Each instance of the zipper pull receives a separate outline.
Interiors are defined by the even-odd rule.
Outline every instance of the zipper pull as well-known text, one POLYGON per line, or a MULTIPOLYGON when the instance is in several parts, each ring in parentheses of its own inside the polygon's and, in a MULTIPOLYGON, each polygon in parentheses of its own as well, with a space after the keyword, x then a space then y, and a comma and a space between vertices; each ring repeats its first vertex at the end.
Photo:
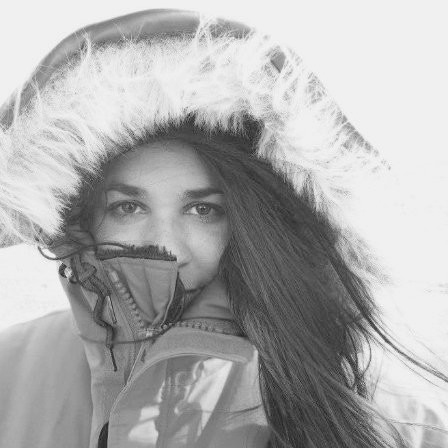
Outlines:
POLYGON ((113 305, 110 295, 107 295, 106 298, 110 318, 113 324, 117 324, 117 320, 113 305))

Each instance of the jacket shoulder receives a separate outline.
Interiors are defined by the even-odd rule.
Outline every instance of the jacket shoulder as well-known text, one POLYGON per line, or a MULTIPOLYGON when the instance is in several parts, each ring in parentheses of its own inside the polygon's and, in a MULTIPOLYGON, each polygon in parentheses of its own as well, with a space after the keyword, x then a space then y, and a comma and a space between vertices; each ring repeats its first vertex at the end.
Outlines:
POLYGON ((26 383, 30 378, 42 384, 50 381, 58 376, 67 377, 67 372, 73 371, 89 373, 82 342, 75 333, 72 321, 71 312, 67 310, 50 313, 42 317, 27 322, 14 325, 0 332, 0 357, 3 366, 0 370, 0 395, 5 392, 3 389, 5 385, 12 383, 16 384, 22 380, 26 383))
POLYGON ((77 443, 81 440, 86 441, 89 435, 91 409, 90 386, 90 374, 82 343, 73 330, 70 311, 59 311, 34 320, 7 328, 0 333, 0 358, 3 364, 0 373, 0 448, 34 446, 38 448, 62 446, 86 446, 85 442, 77 443), (76 440, 68 443, 65 439, 69 425, 74 425, 77 429, 76 440), (64 414, 64 420, 59 419, 64 414))
POLYGON ((59 347, 62 344, 79 344, 73 330, 72 317, 70 310, 62 310, 53 312, 41 317, 22 323, 16 324, 0 331, 0 354, 8 356, 8 353, 14 357, 29 352, 32 347, 32 350, 39 349, 44 352, 48 351, 48 344, 57 344, 59 347))

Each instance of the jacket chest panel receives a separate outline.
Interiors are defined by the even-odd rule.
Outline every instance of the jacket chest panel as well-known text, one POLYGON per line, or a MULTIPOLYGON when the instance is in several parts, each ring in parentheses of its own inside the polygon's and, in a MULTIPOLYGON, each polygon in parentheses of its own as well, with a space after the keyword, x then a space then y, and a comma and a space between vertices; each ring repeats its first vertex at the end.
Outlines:
POLYGON ((260 443, 260 436, 267 437, 268 432, 261 407, 257 384, 250 388, 242 388, 239 379, 250 374, 251 366, 242 365, 233 361, 218 358, 188 355, 161 361, 145 370, 133 380, 132 387, 127 387, 118 398, 111 413, 109 424, 109 447, 123 448, 146 447, 223 447, 256 446, 246 444, 250 438, 256 437, 260 443), (236 394, 240 396, 241 400, 233 400, 236 394), (252 406, 256 402, 258 406, 252 406))

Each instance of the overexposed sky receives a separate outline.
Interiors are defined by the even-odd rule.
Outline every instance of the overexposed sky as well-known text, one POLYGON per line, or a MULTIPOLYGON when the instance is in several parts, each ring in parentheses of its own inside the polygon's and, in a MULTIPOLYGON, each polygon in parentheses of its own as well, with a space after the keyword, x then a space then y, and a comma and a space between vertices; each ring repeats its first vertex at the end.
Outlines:
MULTIPOLYGON (((228 0, 222 2, 197 0, 169 1, 140 0, 99 2, 82 0, 70 2, 42 0, 35 2, 15 1, 0 5, 0 47, 2 55, 0 77, 0 101, 4 100, 26 78, 45 54, 67 35, 85 25, 142 9, 159 8, 194 9, 242 21, 270 32, 296 49, 310 69, 316 73, 354 125, 396 167, 403 171, 407 182, 428 197, 428 205, 435 213, 425 222, 426 210, 420 210, 421 230, 417 246, 441 244, 432 252, 410 251, 409 264, 413 262, 412 257, 431 256, 442 273, 445 265, 444 248, 447 240, 436 239, 447 209, 448 173, 448 128, 446 106, 448 102, 448 35, 446 1, 317 0, 303 1, 254 1, 228 0)), ((0 327, 38 315, 55 308, 65 306, 61 300, 56 277, 48 266, 26 249, 26 248, 0 250, 0 268, 4 273, 0 285, 8 283, 8 289, 0 290, 0 327), (20 287, 26 287, 26 270, 35 290, 24 295, 20 287), (30 303, 29 294, 37 298, 30 303)), ((409 303, 419 316, 421 304, 409 303)))

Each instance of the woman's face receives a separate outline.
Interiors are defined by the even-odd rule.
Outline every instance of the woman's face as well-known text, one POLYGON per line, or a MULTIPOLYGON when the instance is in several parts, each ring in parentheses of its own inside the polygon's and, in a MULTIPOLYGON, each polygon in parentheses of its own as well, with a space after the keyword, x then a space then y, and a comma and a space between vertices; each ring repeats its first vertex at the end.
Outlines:
POLYGON ((206 167, 192 147, 187 143, 177 140, 160 140, 142 146, 115 159, 106 167, 104 180, 101 185, 101 192, 93 217, 92 233, 96 242, 108 241, 141 245, 155 244, 163 246, 177 256, 180 278, 187 289, 193 289, 207 285, 217 274, 219 261, 229 239, 229 227, 226 212, 224 195, 206 167))

